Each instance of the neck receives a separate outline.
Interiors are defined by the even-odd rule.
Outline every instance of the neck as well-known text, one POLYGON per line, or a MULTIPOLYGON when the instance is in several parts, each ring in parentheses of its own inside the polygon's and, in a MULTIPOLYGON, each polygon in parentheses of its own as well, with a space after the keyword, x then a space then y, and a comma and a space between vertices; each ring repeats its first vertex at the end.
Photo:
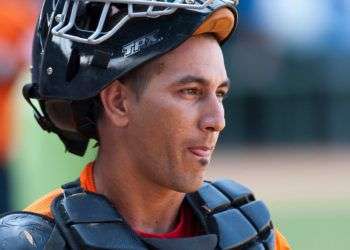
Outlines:
POLYGON ((100 153, 94 165, 94 177, 97 192, 106 196, 113 204, 132 228, 145 233, 165 233, 171 231, 176 226, 179 209, 182 203, 185 194, 158 185, 142 176, 132 163, 121 155, 110 158, 111 154, 105 155, 100 153))

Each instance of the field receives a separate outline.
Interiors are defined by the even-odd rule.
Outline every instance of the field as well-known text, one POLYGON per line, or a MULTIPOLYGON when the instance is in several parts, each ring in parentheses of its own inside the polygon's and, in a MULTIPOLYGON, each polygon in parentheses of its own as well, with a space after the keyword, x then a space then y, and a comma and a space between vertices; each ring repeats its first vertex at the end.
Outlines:
MULTIPOLYGON (((208 175, 209 179, 221 177, 234 179, 250 187, 255 193, 257 197, 262 199, 270 206, 275 225, 288 239, 294 249, 301 250, 326 250, 335 249, 344 250, 349 249, 350 243, 349 231, 350 219, 350 172, 349 165, 350 159, 349 152, 350 148, 342 147, 307 147, 289 148, 282 145, 278 147, 235 149, 219 148, 209 169, 208 175)), ((90 150, 87 156, 81 159, 64 153, 64 149, 54 134, 48 135, 40 130, 34 122, 30 109, 23 105, 22 100, 17 100, 20 105, 18 105, 20 114, 15 122, 18 127, 13 156, 12 179, 12 187, 14 194, 12 201, 14 208, 21 209, 40 196, 63 183, 76 178, 84 164, 94 158, 95 150, 90 150)))

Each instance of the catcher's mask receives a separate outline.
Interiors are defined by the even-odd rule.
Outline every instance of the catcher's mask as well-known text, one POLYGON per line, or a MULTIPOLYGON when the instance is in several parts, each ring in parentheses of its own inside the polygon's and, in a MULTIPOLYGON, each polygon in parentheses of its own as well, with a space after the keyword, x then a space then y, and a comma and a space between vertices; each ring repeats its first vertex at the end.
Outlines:
POLYGON ((32 83, 27 85, 23 89, 23 95, 34 110, 36 120, 45 131, 57 133, 69 152, 79 155, 84 155, 89 138, 99 139, 96 130, 96 111, 99 104, 97 96, 101 90, 109 84, 147 61, 160 56, 177 47, 191 36, 207 33, 213 34, 221 44, 233 33, 237 22, 237 15, 236 6, 239 0, 96 0, 92 1, 82 0, 45 0, 37 24, 34 36, 32 58, 32 83), (31 103, 33 98, 39 101, 40 108, 31 103))

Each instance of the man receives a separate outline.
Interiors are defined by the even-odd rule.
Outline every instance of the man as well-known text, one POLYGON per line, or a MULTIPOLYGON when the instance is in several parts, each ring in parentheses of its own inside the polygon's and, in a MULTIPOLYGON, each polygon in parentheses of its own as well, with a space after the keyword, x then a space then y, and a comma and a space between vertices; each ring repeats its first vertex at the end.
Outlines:
POLYGON ((126 1, 112 4, 108 1, 60 1, 46 0, 38 23, 33 52, 33 84, 26 86, 23 91, 25 97, 34 110, 36 119, 43 129, 57 134, 70 152, 80 155, 84 154, 88 140, 92 137, 98 141, 99 148, 96 160, 85 167, 78 181, 69 183, 47 195, 20 212, 9 214, 0 220, 0 236, 2 249, 102 249, 290 249, 280 233, 273 228, 267 208, 261 201, 256 201, 250 191, 242 185, 228 180, 212 183, 204 182, 204 175, 220 133, 225 126, 224 111, 222 101, 230 86, 226 73, 220 45, 233 31, 237 21, 235 2, 217 0, 204 2, 190 1, 126 1), (31 98, 39 99, 42 113, 32 104, 31 98))

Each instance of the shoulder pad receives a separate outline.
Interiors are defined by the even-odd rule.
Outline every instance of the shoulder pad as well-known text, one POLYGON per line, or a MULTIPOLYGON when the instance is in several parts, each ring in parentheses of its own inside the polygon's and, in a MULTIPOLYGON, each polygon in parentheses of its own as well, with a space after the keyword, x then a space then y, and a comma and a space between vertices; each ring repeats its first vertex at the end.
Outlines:
POLYGON ((63 236, 67 241, 68 245, 73 249, 124 249, 143 250, 147 249, 145 245, 134 231, 128 225, 106 197, 95 193, 86 192, 76 185, 78 183, 69 183, 63 186, 64 194, 57 197, 52 204, 51 209, 55 218, 55 222, 63 236), (118 233, 118 237, 114 236, 118 233))
POLYGON ((0 218, 0 250, 16 250, 43 249, 52 231, 54 224, 50 219, 40 215, 26 212, 16 212, 14 213, 9 213, 0 218))
POLYGON ((223 250, 237 248, 259 249, 274 250, 274 234, 273 227, 268 209, 262 201, 257 201, 252 193, 249 189, 238 183, 230 180, 223 180, 212 183, 207 182, 196 192, 186 196, 187 200, 192 207, 195 213, 200 220, 207 233, 214 233, 219 236, 218 249, 223 250))

